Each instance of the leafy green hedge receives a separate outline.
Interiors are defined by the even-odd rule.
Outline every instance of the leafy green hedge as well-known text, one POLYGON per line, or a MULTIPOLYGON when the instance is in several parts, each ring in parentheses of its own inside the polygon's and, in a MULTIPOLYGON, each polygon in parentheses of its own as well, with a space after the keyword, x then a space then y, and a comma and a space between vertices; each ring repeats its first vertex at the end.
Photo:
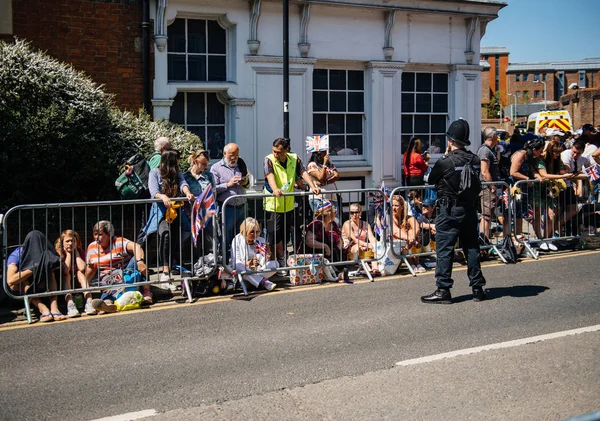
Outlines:
POLYGON ((153 140, 160 136, 168 136, 183 155, 202 145, 201 140, 195 135, 167 121, 154 121, 145 113, 122 112, 114 106, 112 97, 83 73, 40 52, 34 50, 28 43, 18 40, 14 43, 0 43, 0 212, 14 205, 29 203, 48 203, 113 199, 118 198, 114 185, 121 162, 138 151, 148 155, 153 149, 153 140))

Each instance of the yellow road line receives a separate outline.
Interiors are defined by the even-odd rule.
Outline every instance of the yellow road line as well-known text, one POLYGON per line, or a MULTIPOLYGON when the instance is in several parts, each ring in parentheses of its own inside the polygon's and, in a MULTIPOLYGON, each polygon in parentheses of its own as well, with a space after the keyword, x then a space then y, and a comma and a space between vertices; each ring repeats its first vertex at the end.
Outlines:
MULTIPOLYGON (((68 323, 93 320, 97 318, 124 316, 134 314, 166 310, 170 309, 196 306, 227 302, 238 299, 242 299, 247 298, 242 295, 236 294, 227 296, 203 298, 193 303, 179 303, 175 302, 161 303, 143 309, 92 316, 84 316, 59 322, 41 323, 37 322, 29 325, 26 321, 18 322, 14 322, 14 325, 0 327, 0 332, 12 330, 45 326, 60 325, 68 323)), ((290 287, 287 289, 278 290, 268 293, 261 292, 249 295, 249 297, 255 298, 259 296, 270 296, 309 291, 315 289, 322 289, 342 287, 347 287, 352 284, 338 283, 329 283, 325 284, 318 284, 307 286, 301 288, 295 287, 290 287)), ((575 256, 584 256, 594 254, 600 254, 600 250, 592 250, 588 251, 562 254, 551 256, 545 256, 539 260, 532 259, 524 260, 518 263, 537 263, 542 261, 562 259, 575 256)), ((396 280, 406 278, 413 278, 412 274, 388 276, 375 281, 378 282, 383 282, 396 280)), ((484 264, 483 269, 492 267, 503 266, 507 266, 503 263, 499 262, 498 263, 484 264)), ((457 268, 453 268, 453 272, 464 271, 468 270, 466 266, 462 266, 457 268)), ((368 279, 354 281, 354 284, 360 284, 371 283, 368 279)), ((431 275, 431 272, 416 275, 418 276, 431 275)))

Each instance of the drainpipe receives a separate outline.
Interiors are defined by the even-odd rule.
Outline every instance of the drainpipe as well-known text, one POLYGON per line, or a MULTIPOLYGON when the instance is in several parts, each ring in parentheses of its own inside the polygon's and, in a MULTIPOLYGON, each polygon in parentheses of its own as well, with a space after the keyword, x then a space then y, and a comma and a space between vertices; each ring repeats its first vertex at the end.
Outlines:
POLYGON ((149 66, 150 34, 149 35, 150 27, 150 0, 142 0, 142 20, 141 24, 142 28, 142 61, 143 83, 143 106, 145 111, 151 116, 150 91, 150 70, 149 66))

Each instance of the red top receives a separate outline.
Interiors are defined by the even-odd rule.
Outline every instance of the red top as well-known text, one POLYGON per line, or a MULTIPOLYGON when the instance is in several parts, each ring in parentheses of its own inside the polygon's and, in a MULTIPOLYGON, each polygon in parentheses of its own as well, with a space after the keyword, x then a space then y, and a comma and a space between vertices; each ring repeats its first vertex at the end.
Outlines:
POLYGON ((428 164, 424 160, 421 154, 414 152, 409 155, 408 166, 404 160, 405 164, 403 170, 405 177, 423 176, 428 168, 428 164))

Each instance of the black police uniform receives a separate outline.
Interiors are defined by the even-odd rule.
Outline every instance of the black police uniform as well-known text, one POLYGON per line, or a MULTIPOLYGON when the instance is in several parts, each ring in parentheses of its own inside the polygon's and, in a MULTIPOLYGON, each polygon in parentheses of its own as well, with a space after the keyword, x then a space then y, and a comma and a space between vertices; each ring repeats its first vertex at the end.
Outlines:
MULTIPOLYGON (((478 156, 461 148, 450 152, 452 159, 447 155, 439 159, 433 167, 428 179, 429 184, 436 185, 437 197, 436 207, 437 215, 435 220, 436 232, 436 251, 437 259, 435 275, 437 288, 447 295, 447 302, 451 299, 448 289, 453 286, 452 269, 454 249, 457 239, 466 256, 468 268, 469 285, 480 292, 485 281, 481 271, 480 262, 480 250, 478 236, 477 198, 470 202, 464 202, 458 199, 457 192, 459 188, 462 166, 472 158, 471 165, 475 171, 479 172, 480 162, 478 156)), ((427 301, 427 297, 423 297, 423 301, 427 301)))

